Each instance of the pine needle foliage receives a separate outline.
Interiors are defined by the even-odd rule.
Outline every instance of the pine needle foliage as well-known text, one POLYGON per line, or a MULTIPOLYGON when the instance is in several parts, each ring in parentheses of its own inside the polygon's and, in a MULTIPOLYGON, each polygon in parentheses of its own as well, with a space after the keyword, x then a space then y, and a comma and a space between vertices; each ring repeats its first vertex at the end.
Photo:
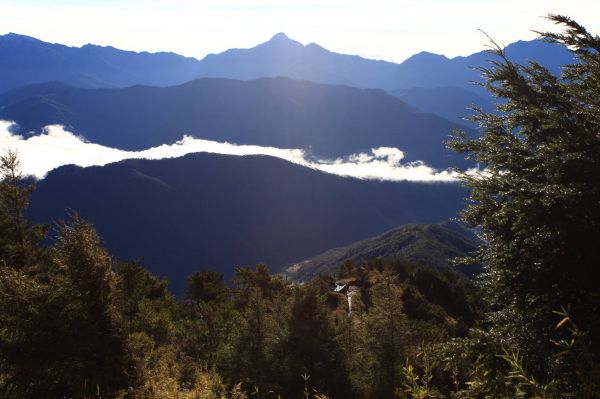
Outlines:
POLYGON ((555 380, 557 384, 570 385, 560 361, 555 358, 553 340, 556 335, 553 311, 567 305, 571 306, 573 316, 582 330, 588 332, 597 359, 600 346, 600 252, 597 247, 600 234, 600 38, 566 16, 548 15, 550 20, 563 27, 563 33, 539 32, 543 40, 566 46, 573 52, 577 62, 563 67, 561 76, 555 76, 535 61, 523 66, 512 62, 502 48, 492 41, 490 52, 495 58, 490 67, 481 69, 487 90, 499 99, 498 112, 490 113, 477 109, 473 120, 479 123, 483 131, 481 136, 468 138, 464 132, 457 132, 449 147, 478 162, 481 171, 462 173, 462 179, 471 189, 470 204, 463 213, 464 220, 480 228, 488 244, 472 260, 485 266, 485 272, 480 281, 490 308, 488 337, 496 346, 520 355, 529 378, 537 380, 555 380))

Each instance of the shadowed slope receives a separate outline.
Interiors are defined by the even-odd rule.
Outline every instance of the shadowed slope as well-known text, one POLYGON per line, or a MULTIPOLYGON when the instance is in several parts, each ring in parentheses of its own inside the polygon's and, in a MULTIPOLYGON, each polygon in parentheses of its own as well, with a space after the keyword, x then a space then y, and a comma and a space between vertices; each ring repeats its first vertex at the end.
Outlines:
POLYGON ((452 184, 392 183, 359 180, 326 174, 270 157, 250 156, 240 157, 209 154, 191 154, 184 157, 157 161, 137 160, 125 161, 101 167, 83 168, 68 166, 57 169, 40 182, 32 198, 31 216, 36 220, 43 221, 64 217, 66 208, 75 209, 95 224, 112 253, 121 259, 144 257, 146 264, 156 273, 169 278, 177 289, 181 288, 184 280, 192 271, 209 266, 219 269, 230 275, 234 266, 266 262, 274 270, 292 262, 307 258, 331 248, 382 232, 403 223, 431 222, 453 216, 462 208, 465 192, 460 186, 452 184))
POLYGON ((302 148, 319 157, 338 157, 360 152, 368 152, 371 148, 385 146, 397 147, 404 151, 407 160, 422 160, 432 166, 440 168, 466 164, 462 159, 446 149, 444 142, 456 126, 440 117, 415 111, 400 100, 380 90, 327 85, 281 78, 240 81, 221 79, 200 79, 178 86, 163 88, 140 86, 123 89, 87 89, 41 85, 36 95, 34 86, 14 91, 14 97, 7 93, 0 101, 0 119, 16 121, 21 127, 21 132, 36 131, 49 124, 62 124, 95 143, 122 149, 137 150, 174 142, 186 134, 205 139, 286 148, 302 148))

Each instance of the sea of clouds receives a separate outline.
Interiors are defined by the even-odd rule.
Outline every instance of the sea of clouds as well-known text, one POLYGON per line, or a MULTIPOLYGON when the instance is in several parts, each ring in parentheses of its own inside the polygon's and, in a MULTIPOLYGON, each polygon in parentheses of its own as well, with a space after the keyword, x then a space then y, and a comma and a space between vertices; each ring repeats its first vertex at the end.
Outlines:
POLYGON ((204 152, 239 156, 250 155, 267 155, 283 159, 296 164, 333 174, 357 178, 390 181, 443 182, 452 182, 457 180, 458 176, 455 172, 447 170, 437 170, 421 162, 402 163, 405 154, 398 148, 386 147, 373 148, 369 153, 352 154, 346 157, 332 160, 320 160, 310 159, 302 149, 286 149, 253 145, 243 145, 205 140, 187 136, 172 144, 166 144, 140 151, 127 151, 91 143, 57 125, 47 126, 40 135, 23 137, 14 133, 16 125, 9 121, 0 121, 0 151, 5 152, 10 149, 18 152, 23 173, 41 179, 51 170, 63 165, 72 164, 84 167, 91 166, 99 166, 127 159, 157 159, 178 157, 191 153, 204 152))

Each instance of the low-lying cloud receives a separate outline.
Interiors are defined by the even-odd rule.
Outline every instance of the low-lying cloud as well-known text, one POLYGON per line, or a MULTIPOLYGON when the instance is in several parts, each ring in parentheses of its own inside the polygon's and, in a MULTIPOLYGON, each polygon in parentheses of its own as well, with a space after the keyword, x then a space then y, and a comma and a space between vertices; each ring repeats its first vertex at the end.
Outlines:
POLYGON ((46 126, 42 134, 25 138, 13 133, 15 125, 8 121, 0 121, 0 151, 15 150, 19 153, 23 174, 34 176, 41 179, 51 170, 63 165, 72 164, 84 167, 91 166, 99 166, 126 159, 157 159, 177 157, 190 153, 202 152, 241 156, 246 155, 267 155, 283 159, 296 164, 333 174, 357 178, 390 181, 449 182, 457 180, 457 174, 451 171, 434 169, 419 161, 403 164, 404 153, 400 149, 391 147, 381 147, 372 149, 370 153, 353 154, 347 157, 333 160, 317 160, 309 159, 304 151, 299 149, 285 149, 252 145, 243 145, 199 139, 187 136, 173 144, 166 144, 140 151, 126 151, 88 142, 84 138, 77 136, 58 125, 46 126))

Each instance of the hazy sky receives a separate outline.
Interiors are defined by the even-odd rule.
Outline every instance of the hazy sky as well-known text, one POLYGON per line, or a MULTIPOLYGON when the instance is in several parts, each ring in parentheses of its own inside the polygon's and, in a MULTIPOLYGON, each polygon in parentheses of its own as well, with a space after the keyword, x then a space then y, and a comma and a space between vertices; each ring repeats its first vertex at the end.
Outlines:
POLYGON ((529 30, 553 28, 550 24, 540 17, 549 13, 564 13, 578 20, 594 32, 600 31, 600 0, 374 0, 364 1, 342 0, 48 0, 0 0, 0 34, 12 32, 34 36, 47 41, 79 46, 88 43, 113 46, 128 50, 169 51, 200 58, 209 53, 219 52, 231 48, 246 48, 268 40, 273 34, 283 31, 289 36, 305 44, 315 42, 333 51, 392 61, 400 61, 417 52, 424 50, 450 56, 465 55, 481 50, 487 41, 477 30, 484 29, 498 41, 505 44, 521 39, 531 39, 536 36, 529 30))

